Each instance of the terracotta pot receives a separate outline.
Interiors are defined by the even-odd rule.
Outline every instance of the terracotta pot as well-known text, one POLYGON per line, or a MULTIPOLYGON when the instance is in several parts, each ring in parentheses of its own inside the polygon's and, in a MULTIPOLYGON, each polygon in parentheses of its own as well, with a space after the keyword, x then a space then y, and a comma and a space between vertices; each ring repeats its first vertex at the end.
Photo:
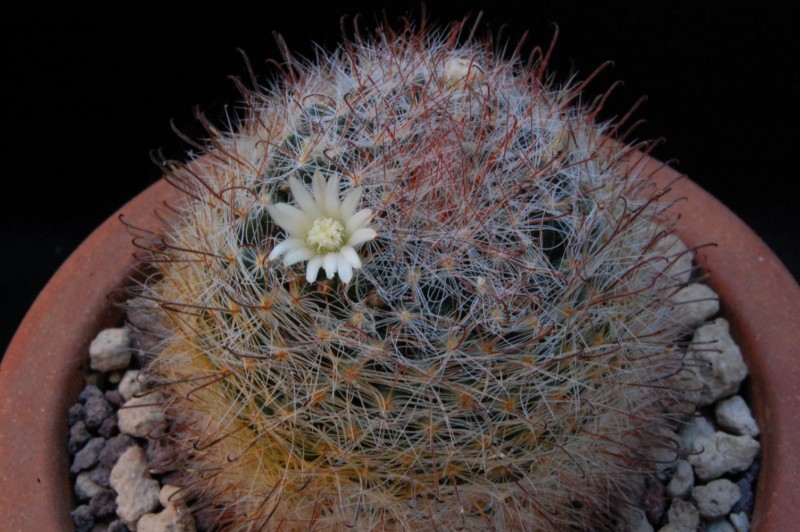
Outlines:
MULTIPOLYGON (((0 368, 0 521, 3 531, 51 531, 72 529, 70 514, 73 506, 68 470, 66 415, 82 387, 82 376, 88 366, 88 344, 100 329, 120 324, 122 317, 106 295, 126 284, 133 261, 131 236, 115 214, 95 231, 61 267, 36 300, 13 339, 0 368)), ((794 529, 800 518, 800 458, 795 441, 800 441, 800 287, 766 245, 731 212, 687 178, 673 184, 673 197, 687 197, 676 206, 682 217, 681 239, 691 247, 715 242, 716 247, 702 247, 699 259, 710 275, 710 285, 720 294, 724 316, 730 321, 733 335, 746 357, 750 372, 755 415, 760 426, 763 456, 752 526, 757 531, 794 529)), ((152 210, 163 200, 175 197, 175 192, 161 180, 119 210, 133 225, 153 226, 152 210)), ((646 157, 640 162, 656 173, 662 183, 672 182, 679 174, 646 157)))

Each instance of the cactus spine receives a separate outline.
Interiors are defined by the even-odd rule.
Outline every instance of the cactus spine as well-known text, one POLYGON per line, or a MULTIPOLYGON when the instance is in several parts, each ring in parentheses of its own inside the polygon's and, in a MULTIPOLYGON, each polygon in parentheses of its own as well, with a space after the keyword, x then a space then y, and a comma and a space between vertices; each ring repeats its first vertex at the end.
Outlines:
POLYGON ((287 59, 283 80, 267 88, 243 89, 244 111, 233 132, 212 128, 201 157, 187 163, 171 163, 167 177, 186 193, 184 202, 162 216, 169 228, 152 236, 146 259, 153 269, 134 292, 156 304, 147 308, 159 325, 160 345, 148 369, 157 390, 165 395, 172 424, 166 440, 189 499, 220 528, 233 530, 450 529, 483 530, 609 528, 654 466, 648 449, 660 446, 659 431, 671 421, 676 401, 664 380, 681 366, 676 346, 683 332, 670 316, 668 298, 685 282, 672 266, 680 256, 664 252, 671 227, 655 189, 627 162, 635 149, 608 141, 616 127, 593 122, 599 107, 579 107, 580 86, 554 84, 545 76, 546 60, 506 58, 479 40, 462 38, 462 25, 442 32, 379 29, 373 37, 353 40, 311 62, 287 59), (374 231, 338 262, 327 262, 326 254, 345 245, 348 215, 368 209, 359 226, 374 231), (325 201, 334 208, 307 239, 314 216, 325 201))

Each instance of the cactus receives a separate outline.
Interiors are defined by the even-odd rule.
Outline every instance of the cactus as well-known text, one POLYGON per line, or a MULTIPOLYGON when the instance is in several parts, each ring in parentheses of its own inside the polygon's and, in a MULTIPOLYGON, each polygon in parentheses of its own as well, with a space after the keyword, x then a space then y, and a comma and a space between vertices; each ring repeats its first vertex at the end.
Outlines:
POLYGON ((236 530, 408 530, 413 529, 522 530, 619 527, 619 515, 637 499, 642 483, 656 468, 653 450, 669 446, 661 435, 681 406, 667 379, 681 367, 680 346, 685 331, 670 314, 669 298, 686 282, 677 262, 685 252, 668 252, 673 227, 657 189, 632 161, 636 147, 612 140, 621 124, 595 122, 602 100, 581 107, 582 83, 556 84, 547 73, 547 55, 537 49, 526 63, 515 53, 508 57, 458 24, 443 30, 417 30, 411 24, 400 30, 381 28, 371 37, 358 36, 312 61, 286 56, 281 80, 267 87, 241 87, 245 105, 227 132, 208 125, 209 137, 189 163, 165 162, 166 177, 185 193, 182 202, 159 214, 167 228, 148 234, 145 275, 133 291, 158 328, 159 343, 147 370, 154 392, 163 396, 171 422, 157 466, 178 471, 185 497, 218 528, 236 530))

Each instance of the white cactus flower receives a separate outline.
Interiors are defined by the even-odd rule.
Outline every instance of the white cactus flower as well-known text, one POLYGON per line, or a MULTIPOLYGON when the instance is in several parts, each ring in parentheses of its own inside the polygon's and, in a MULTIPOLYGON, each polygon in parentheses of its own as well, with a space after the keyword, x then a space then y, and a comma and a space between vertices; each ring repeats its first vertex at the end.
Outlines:
POLYGON ((446 85, 451 87, 460 85, 469 81, 470 84, 482 82, 484 77, 481 69, 469 59, 461 57, 446 59, 443 69, 442 76, 446 85))
POLYGON ((287 266, 307 260, 306 278, 309 283, 316 281, 319 270, 323 267, 328 278, 332 278, 337 272, 342 282, 347 283, 352 279, 353 270, 361 267, 361 260, 354 247, 376 238, 377 232, 369 226, 373 212, 369 209, 355 210, 361 195, 360 187, 350 188, 343 201, 339 200, 339 176, 334 176, 327 180, 317 171, 312 178, 313 197, 298 179, 290 178, 289 185, 298 206, 281 203, 266 206, 273 221, 287 232, 288 237, 273 248, 267 259, 272 260, 283 255, 283 264, 287 266))

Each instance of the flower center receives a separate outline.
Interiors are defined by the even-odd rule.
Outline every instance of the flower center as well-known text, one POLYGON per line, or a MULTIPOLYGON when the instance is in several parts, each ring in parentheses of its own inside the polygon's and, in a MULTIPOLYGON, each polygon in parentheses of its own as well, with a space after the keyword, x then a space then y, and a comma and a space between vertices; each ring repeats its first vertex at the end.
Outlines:
POLYGON ((342 223, 330 218, 324 217, 316 219, 308 233, 306 241, 309 246, 315 249, 317 253, 325 253, 337 251, 343 246, 345 238, 345 229, 342 223))

